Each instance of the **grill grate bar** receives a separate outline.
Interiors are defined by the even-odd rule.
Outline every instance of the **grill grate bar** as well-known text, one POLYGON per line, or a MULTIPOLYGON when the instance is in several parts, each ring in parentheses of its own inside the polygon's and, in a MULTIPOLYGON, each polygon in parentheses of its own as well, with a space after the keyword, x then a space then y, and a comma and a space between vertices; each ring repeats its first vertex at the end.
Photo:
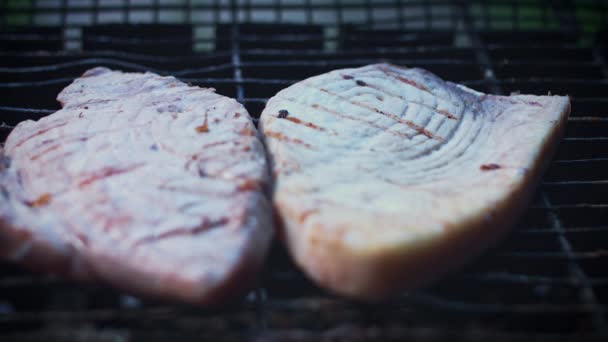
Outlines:
POLYGON ((577 261, 582 254, 586 255, 591 253, 591 257, 597 257, 600 252, 605 255, 608 255, 608 250, 588 253, 575 252, 570 242, 564 233, 562 223, 547 194, 543 192, 541 192, 542 200, 549 209, 547 212, 549 222, 551 223, 551 227, 556 231, 557 238, 563 253, 567 255, 569 273, 571 277, 578 281, 580 286, 580 295, 582 302, 592 308, 592 320, 595 328, 599 333, 608 335, 608 325, 604 316, 604 310, 598 301, 596 295, 590 282, 582 267, 577 261))
MULTIPOLYGON (((597 312, 602 313, 606 311, 606 307, 601 305, 593 306, 574 304, 512 304, 492 303, 490 304, 445 298, 425 293, 417 293, 405 296, 409 301, 415 304, 428 305, 432 307, 463 312, 511 313, 527 314, 542 313, 584 312, 586 313, 597 312)), ((400 303, 396 303, 397 306, 404 305, 400 303)))
MULTIPOLYGON (((482 72, 485 82, 489 82, 489 89, 492 94, 503 94, 497 82, 493 65, 490 58, 486 45, 482 41, 478 32, 474 27, 474 22, 470 13, 471 9, 466 3, 466 1, 461 4, 460 8, 463 13, 464 23, 469 40, 470 39, 476 53, 477 61, 482 68, 481 72, 482 72)), ((488 17, 487 6, 483 6, 484 12, 484 18, 486 21, 488 17)))
POLYGON ((597 250, 599 251, 587 252, 550 252, 528 251, 518 251, 498 253, 497 255, 501 257, 510 258, 520 258, 527 259, 525 258, 536 259, 550 259, 569 260, 573 261, 585 259, 594 259, 602 257, 608 256, 608 250, 597 250))
MULTIPOLYGON (((597 161, 608 161, 608 157, 596 157, 598 158, 580 159, 571 159, 569 160, 565 159, 561 159, 555 160, 551 163, 562 164, 583 163, 585 163, 597 161)), ((595 139, 593 140, 597 140, 599 139, 595 139)))
MULTIPOLYGON (((435 326, 418 326, 414 327, 397 325, 391 326, 389 331, 378 330, 376 327, 364 328, 351 324, 343 324, 338 327, 312 331, 302 330, 279 329, 259 334, 253 338, 244 333, 231 331, 222 331, 222 341, 326 341, 361 341, 376 340, 383 341, 387 340, 394 341, 478 341, 515 342, 530 341, 530 335, 519 332, 503 332, 487 329, 474 328, 456 329, 445 329, 435 326)), ((122 330, 108 329, 104 330, 97 335, 91 336, 91 329, 84 327, 72 328, 67 327, 39 332, 25 332, 1 334, 0 338, 4 338, 8 341, 83 341, 83 337, 90 342, 123 341, 138 341, 155 342, 216 340, 218 331, 196 330, 185 333, 177 333, 170 331, 157 331, 146 329, 130 329, 128 333, 122 330)), ((604 342, 593 335, 586 333, 569 333, 565 334, 545 333, 534 334, 533 342, 569 342, 592 341, 604 342)))
MULTIPOLYGON (((197 82, 201 83, 208 82, 212 82, 230 84, 240 84, 244 83, 265 84, 290 85, 297 81, 297 78, 292 79, 254 78, 249 78, 243 77, 239 80, 232 78, 192 78, 180 77, 180 79, 186 82, 197 82)), ((62 77, 52 79, 36 81, 28 81, 8 82, 0 83, 0 88, 10 88, 31 87, 48 85, 65 83, 69 83, 73 81, 75 77, 62 77)), ((467 86, 488 85, 496 91, 500 90, 500 85, 503 81, 481 80, 464 80, 458 82, 467 86)), ((608 117, 570 117, 568 121, 608 121, 608 117)), ((590 82, 582 84, 591 85, 597 84, 594 82, 590 82)), ((344 65, 345 66, 353 66, 358 64, 354 64, 344 65)))
MULTIPOLYGON (((561 233, 566 233, 589 232, 608 232, 608 226, 601 226, 597 227, 564 227, 561 229, 561 233)), ((552 228, 534 228, 530 229, 526 228, 523 228, 515 231, 515 232, 521 234, 544 234, 555 233, 555 230, 552 228)))
MULTIPOLYGON (((103 4, 103 6, 97 6, 86 1, 71 1, 70 5, 65 7, 58 6, 51 1, 47 0, 35 6, 29 4, 20 6, 15 5, 11 6, 11 13, 20 13, 25 14, 35 12, 40 12, 47 14, 69 9, 71 13, 87 10, 97 11, 104 10, 108 11, 113 10, 131 9, 138 10, 157 10, 161 8, 165 10, 184 10, 184 1, 175 1, 177 2, 153 0, 156 4, 150 4, 149 1, 136 1, 122 0, 122 5, 114 1, 103 4), (157 3, 161 2, 162 6, 157 3)), ((360 9, 366 7, 366 1, 373 2, 369 0, 357 1, 333 1, 333 5, 330 1, 315 1, 313 6, 312 1, 275 1, 262 1, 258 3, 247 1, 249 4, 254 3, 255 9, 270 10, 292 10, 301 9, 305 10, 320 9, 360 9)), ((384 8, 393 9, 398 5, 402 7, 418 7, 422 6, 430 13, 432 6, 450 5, 454 2, 447 0, 382 0, 378 1, 374 0, 373 3, 373 8, 384 8)), ((191 2, 186 9, 190 11, 195 10, 212 10, 217 8, 227 10, 232 10, 232 1, 217 1, 217 5, 213 5, 208 2, 202 1, 191 2)), ((246 7, 240 7, 245 9, 245 13, 251 11, 246 7)), ((432 13, 433 18, 438 14, 432 13)))
MULTIPOLYGON (((411 47, 375 47, 371 48, 358 47, 348 48, 348 51, 336 51, 329 52, 316 49, 305 49, 294 51, 295 50, 273 48, 255 49, 243 49, 243 51, 257 55, 299 56, 303 57, 318 56, 325 57, 348 56, 365 53, 373 53, 378 54, 393 53, 404 54, 420 52, 421 48, 411 47)), ((186 60, 204 60, 208 58, 231 56, 231 51, 222 50, 214 51, 212 55, 207 55, 203 54, 194 56, 190 55, 178 55, 169 57, 160 55, 138 54, 140 53, 108 50, 96 50, 92 51, 81 51, 77 55, 84 58, 88 56, 104 56, 115 57, 120 56, 132 59, 139 59, 160 62, 172 62, 186 60)), ((73 53, 62 51, 43 51, 45 53, 28 51, 0 51, 0 56, 23 57, 60 57, 64 56, 68 57, 73 56, 73 53)), ((469 48, 464 47, 442 46, 424 46, 423 51, 429 53, 453 52, 464 51, 473 51, 469 48)))
MULTIPOLYGON (((593 308, 587 305, 573 304, 555 304, 549 303, 541 304, 486 303, 464 300, 459 300, 422 292, 404 294, 393 301, 383 303, 383 310, 393 310, 397 309, 402 313, 419 314, 422 307, 426 310, 436 310, 451 311, 460 313, 515 314, 522 315, 584 313, 588 314, 597 309, 604 313, 608 308, 604 306, 593 308)), ((282 299, 270 300, 267 305, 273 309, 299 310, 318 309, 326 304, 333 309, 344 308, 360 308, 360 305, 344 300, 335 300, 319 296, 311 296, 304 299, 282 299)))
MULTIPOLYGON (((90 57, 62 63, 24 67, 0 67, 0 72, 5 73, 39 73, 51 71, 56 71, 76 66, 80 66, 92 64, 112 64, 145 71, 151 71, 162 74, 183 75, 194 73, 223 70, 235 66, 230 63, 223 63, 196 68, 192 68, 177 70, 160 69, 147 66, 137 63, 126 61, 114 58, 100 57, 90 57)), ((242 67, 302 66, 309 67, 313 66, 318 67, 324 67, 346 65, 367 64, 377 62, 378 58, 347 58, 341 59, 309 61, 305 60, 267 61, 259 61, 241 62, 242 67)), ((423 66, 424 65, 478 65, 465 59, 443 58, 413 58, 401 57, 399 58, 388 58, 387 60, 407 65, 423 66)), ((561 62, 547 63, 525 62, 511 62, 510 65, 519 64, 519 65, 538 66, 572 67, 572 63, 561 62)), ((565 81, 578 81, 575 79, 536 79, 536 81, 554 82, 565 81)), ((576 64, 579 66, 598 66, 597 62, 586 62, 576 64)), ((597 81, 601 83, 606 83, 599 80, 597 81)))
POLYGON ((554 186, 571 185, 575 185, 596 184, 608 184, 608 180, 575 180, 571 181, 546 181, 542 182, 542 186, 554 186))
MULTIPOLYGON (((547 284, 557 284, 576 285, 579 283, 570 277, 557 277, 521 274, 499 271, 501 272, 488 272, 476 274, 469 274, 463 275, 463 278, 478 281, 496 281, 513 283, 538 284, 536 283, 547 284)), ((597 285, 608 284, 608 277, 598 277, 590 279, 590 283, 597 285)))

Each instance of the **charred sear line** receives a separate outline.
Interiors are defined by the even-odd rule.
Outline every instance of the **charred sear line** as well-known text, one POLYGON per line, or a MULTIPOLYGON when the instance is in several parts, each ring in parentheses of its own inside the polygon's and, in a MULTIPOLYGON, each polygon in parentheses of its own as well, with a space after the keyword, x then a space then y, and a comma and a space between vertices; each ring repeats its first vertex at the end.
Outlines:
POLYGON ((15 147, 19 147, 29 140, 38 136, 40 136, 56 128, 58 128, 67 125, 67 122, 63 122, 58 124, 38 130, 37 132, 25 138, 15 145, 15 147))
POLYGON ((52 146, 35 155, 30 158, 30 160, 34 161, 48 153, 52 151, 56 150, 62 146, 59 144, 52 146))
POLYGON ((386 132, 389 134, 397 136, 404 138, 410 138, 410 136, 402 132, 394 131, 388 129, 391 127, 387 127, 376 124, 376 123, 364 120, 359 117, 351 115, 341 113, 337 111, 318 104, 312 104, 312 105, 305 103, 297 102, 293 99, 287 99, 286 100, 305 106, 308 106, 316 110, 320 110, 334 115, 338 117, 346 119, 360 122, 366 125, 386 132))
POLYGON ((157 235, 153 236, 148 236, 140 239, 133 244, 133 247, 136 247, 140 245, 160 240, 167 239, 179 236, 186 235, 194 236, 209 230, 227 225, 229 222, 228 218, 225 217, 215 220, 204 219, 200 225, 195 227, 187 228, 183 227, 169 230, 157 235))
POLYGON ((418 105, 429 109, 437 113, 447 117, 449 119, 456 120, 460 119, 457 116, 446 110, 443 110, 437 109, 433 107, 420 102, 409 101, 409 103, 418 105))
POLYGON ((80 182, 79 185, 80 188, 88 186, 97 181, 105 179, 113 176, 130 172, 144 165, 144 163, 140 163, 129 167, 120 169, 120 168, 109 167, 103 168, 99 171, 95 172, 85 179, 80 182))
POLYGON ((448 119, 457 120, 458 118, 453 114, 445 110, 436 110, 436 112, 446 116, 448 119))
POLYGON ((356 106, 368 109, 376 113, 389 117, 395 121, 406 125, 418 132, 418 133, 426 136, 426 137, 440 141, 443 141, 443 138, 436 136, 429 131, 422 127, 408 120, 403 119, 398 116, 397 115, 385 112, 379 109, 361 102, 352 100, 323 88, 319 88, 317 89, 337 98, 341 99, 350 103, 356 106))
POLYGON ((322 127, 316 125, 310 122, 307 122, 295 117, 289 117, 285 119, 296 124, 299 124, 312 129, 320 131, 325 131, 326 129, 322 127))
POLYGON ((269 131, 265 131, 265 135, 267 136, 285 143, 291 143, 300 145, 310 149, 313 147, 311 145, 299 139, 291 138, 279 132, 269 131))
POLYGON ((429 88, 413 80, 408 79, 389 70, 384 67, 379 67, 379 70, 386 74, 387 76, 391 76, 402 82, 410 85, 421 90, 431 94, 431 95, 435 96, 429 88))

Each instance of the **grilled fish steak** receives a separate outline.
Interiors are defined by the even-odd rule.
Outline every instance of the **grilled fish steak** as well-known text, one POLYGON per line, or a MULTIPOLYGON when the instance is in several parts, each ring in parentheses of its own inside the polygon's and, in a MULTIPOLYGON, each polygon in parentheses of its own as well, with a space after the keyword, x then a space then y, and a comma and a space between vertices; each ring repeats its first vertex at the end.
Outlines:
POLYGON ((217 94, 212 90, 187 85, 171 77, 164 77, 151 73, 125 73, 94 67, 58 94, 62 109, 37 121, 22 121, 11 133, 5 142, 0 180, 0 256, 36 269, 65 275, 75 279, 101 281, 135 293, 200 304, 217 303, 234 295, 249 286, 263 263, 273 232, 269 195, 270 181, 263 147, 246 109, 234 100, 217 94))
POLYGON ((380 300, 400 290, 416 288, 432 281, 490 245, 506 232, 526 205, 562 134, 569 111, 569 98, 556 96, 500 96, 486 95, 456 84, 443 81, 426 70, 402 68, 387 64, 378 64, 352 69, 337 70, 299 82, 281 91, 269 100, 261 116, 259 128, 264 137, 274 176, 274 205, 280 225, 279 231, 296 263, 319 284, 338 293, 366 300, 380 300))

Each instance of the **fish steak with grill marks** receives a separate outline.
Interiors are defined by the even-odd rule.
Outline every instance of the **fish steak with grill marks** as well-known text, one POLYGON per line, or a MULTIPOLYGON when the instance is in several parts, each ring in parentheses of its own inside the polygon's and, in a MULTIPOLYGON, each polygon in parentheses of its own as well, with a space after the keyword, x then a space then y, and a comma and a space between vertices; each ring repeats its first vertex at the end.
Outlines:
POLYGON ((490 246, 508 231, 527 204, 561 137, 570 109, 568 97, 523 95, 505 96, 486 95, 460 85, 444 81, 426 70, 403 68, 388 64, 376 64, 358 68, 337 70, 301 81, 281 91, 269 100, 261 116, 259 128, 264 137, 275 182, 273 202, 279 223, 279 232, 295 262, 317 283, 338 293, 366 300, 380 300, 403 289, 412 289, 428 283, 490 246))
POLYGON ((263 146, 246 109, 233 99, 216 94, 214 90, 190 86, 170 77, 164 77, 151 73, 125 73, 94 67, 58 94, 62 109, 37 121, 23 121, 11 132, 4 146, 0 176, 0 256, 35 269, 63 275, 79 280, 104 282, 135 293, 198 304, 215 304, 230 298, 249 287, 262 265, 273 234, 270 204, 268 198, 269 178, 263 146))

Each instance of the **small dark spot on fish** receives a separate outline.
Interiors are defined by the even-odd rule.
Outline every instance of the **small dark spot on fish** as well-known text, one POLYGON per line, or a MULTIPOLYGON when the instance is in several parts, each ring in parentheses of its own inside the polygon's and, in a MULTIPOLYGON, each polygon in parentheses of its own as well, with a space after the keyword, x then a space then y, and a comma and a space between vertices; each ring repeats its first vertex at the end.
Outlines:
POLYGON ((348 75, 342 75, 343 79, 348 80, 352 79, 355 77, 348 75))
POLYGON ((365 81, 360 80, 356 80, 356 84, 360 86, 367 86, 367 83, 363 82, 365 81))
POLYGON ((380 101, 384 101, 384 98, 381 96, 376 96, 376 98, 380 101))
POLYGON ((239 118, 241 115, 242 114, 238 112, 237 111, 234 115, 235 118, 239 118))
POLYGON ((49 139, 46 139, 42 141, 41 144, 44 145, 51 143, 53 140, 49 139))
POLYGON ((86 110, 90 108, 88 106, 84 106, 85 111, 86 110))
POLYGON ((284 119, 288 117, 289 113, 287 110, 283 109, 281 109, 278 114, 278 118, 284 119))
POLYGON ((153 151, 157 151, 158 149, 158 148, 157 144, 153 144, 148 148, 153 151))
POLYGON ((83 118, 84 117, 83 112, 80 112, 79 114, 79 118, 83 118))
POLYGON ((491 163, 489 164, 484 164, 480 166, 480 170, 485 171, 495 170, 501 168, 501 166, 497 164, 491 163))
POLYGON ((198 173, 201 178, 207 177, 207 173, 203 170, 199 168, 198 173))
POLYGON ((221 121, 217 118, 214 118, 213 121, 213 123, 218 123, 221 121))

